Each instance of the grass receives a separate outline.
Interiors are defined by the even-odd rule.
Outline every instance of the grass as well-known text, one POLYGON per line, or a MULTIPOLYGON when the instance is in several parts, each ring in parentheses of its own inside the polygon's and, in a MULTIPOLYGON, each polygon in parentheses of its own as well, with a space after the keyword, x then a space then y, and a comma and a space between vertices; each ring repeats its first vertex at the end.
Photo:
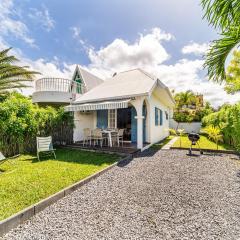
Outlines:
MULTIPOLYGON (((211 149, 216 150, 217 148, 217 144, 207 138, 206 136, 201 135, 200 137, 199 144, 202 149, 211 149)), ((191 146, 191 142, 189 141, 188 136, 182 136, 181 139, 181 147, 185 148, 189 148, 191 146)), ((226 144, 219 144, 218 146, 218 150, 228 150, 232 149, 231 147, 226 144)), ((173 145, 173 147, 180 147, 180 137, 173 145)), ((193 148, 198 148, 198 145, 193 145, 193 148)))
POLYGON ((171 140, 176 136, 171 136, 171 135, 167 137, 161 141, 151 146, 151 148, 155 150, 159 150, 171 140))
POLYGON ((0 184, 1 188, 0 195, 0 221, 35 203, 84 178, 93 174, 117 161, 119 156, 110 154, 89 152, 85 151, 74 150, 58 149, 56 152, 57 158, 56 160, 52 158, 45 158, 45 160, 37 161, 36 156, 30 155, 23 155, 13 161, 13 164, 7 162, 0 166, 0 184))

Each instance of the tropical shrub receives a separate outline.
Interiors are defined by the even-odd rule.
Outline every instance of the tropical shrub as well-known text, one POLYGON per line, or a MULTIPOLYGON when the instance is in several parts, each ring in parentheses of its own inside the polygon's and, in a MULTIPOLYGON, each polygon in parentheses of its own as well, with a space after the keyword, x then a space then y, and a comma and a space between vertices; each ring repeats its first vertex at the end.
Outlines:
POLYGON ((7 96, 0 104, 0 151, 3 151, 5 154, 10 155, 20 152, 30 151, 34 150, 36 145, 35 142, 36 136, 45 136, 52 135, 53 137, 57 134, 59 135, 57 140, 61 142, 63 139, 63 135, 73 127, 73 121, 72 116, 64 112, 62 108, 56 108, 50 107, 42 108, 32 103, 31 99, 22 95, 18 93, 12 93, 7 96))
POLYGON ((217 147, 218 150, 218 146, 219 142, 222 142, 223 140, 223 136, 219 127, 216 127, 212 125, 210 125, 206 127, 203 130, 208 136, 210 140, 212 140, 216 143, 217 147))
POLYGON ((203 96, 198 94, 193 93, 193 92, 189 90, 185 92, 176 93, 174 97, 176 104, 173 115, 173 119, 177 122, 199 122, 205 116, 213 112, 213 108, 211 106, 209 102, 203 102, 203 96))
POLYGON ((206 116, 202 119, 202 125, 206 127, 211 125, 220 129, 223 136, 223 142, 233 146, 234 147, 238 150, 240 150, 240 117, 239 119, 240 113, 240 103, 233 105, 225 105, 221 108, 220 108, 218 112, 212 113, 206 116))

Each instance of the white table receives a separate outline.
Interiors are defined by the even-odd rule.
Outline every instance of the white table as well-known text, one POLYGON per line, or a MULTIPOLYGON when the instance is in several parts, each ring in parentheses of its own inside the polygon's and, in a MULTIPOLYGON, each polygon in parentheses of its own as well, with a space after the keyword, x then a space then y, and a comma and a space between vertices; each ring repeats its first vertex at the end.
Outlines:
MULTIPOLYGON (((113 144, 112 143, 112 136, 111 138, 112 133, 117 133, 117 131, 115 130, 104 130, 101 132, 108 134, 109 144, 109 145, 111 148, 113 144)), ((119 145, 119 140, 118 142, 118 147, 119 145)))

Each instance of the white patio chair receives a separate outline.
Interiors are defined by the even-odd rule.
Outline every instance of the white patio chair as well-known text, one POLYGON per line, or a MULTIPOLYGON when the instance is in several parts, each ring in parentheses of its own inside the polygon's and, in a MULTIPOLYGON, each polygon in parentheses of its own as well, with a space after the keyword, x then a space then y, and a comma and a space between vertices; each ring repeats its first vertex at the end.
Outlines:
POLYGON ((92 134, 91 129, 89 128, 84 128, 83 131, 83 136, 84 134, 83 139, 83 146, 85 146, 85 143, 89 141, 89 142, 91 146, 92 134))
POLYGON ((9 161, 16 158, 21 155, 19 155, 19 154, 12 157, 10 157, 6 158, 2 153, 1 151, 0 153, 0 165, 8 161, 11 162, 9 161))
POLYGON ((92 140, 94 141, 93 145, 95 146, 97 141, 97 143, 100 142, 100 144, 101 148, 103 145, 103 141, 106 139, 108 139, 102 131, 103 130, 96 128, 98 129, 94 129, 92 133, 92 140))
POLYGON ((52 137, 50 136, 46 137, 39 137, 35 138, 37 139, 37 154, 38 160, 40 160, 39 156, 41 152, 44 153, 48 153, 53 154, 55 159, 56 159, 55 150, 54 148, 53 150, 52 137))
POLYGON ((124 129, 119 129, 117 136, 118 138, 118 147, 119 145, 120 140, 121 142, 123 147, 123 141, 124 129))
POLYGON ((112 143, 113 147, 115 144, 116 142, 119 147, 119 141, 118 136, 119 130, 115 128, 116 129, 112 129, 111 134, 112 143))

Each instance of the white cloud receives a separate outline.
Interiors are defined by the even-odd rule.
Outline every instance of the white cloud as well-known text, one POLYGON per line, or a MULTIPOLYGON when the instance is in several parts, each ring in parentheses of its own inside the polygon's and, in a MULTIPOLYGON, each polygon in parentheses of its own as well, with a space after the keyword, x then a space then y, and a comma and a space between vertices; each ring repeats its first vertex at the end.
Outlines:
MULTIPOLYGON (((73 26, 69 28, 72 33, 72 38, 76 40, 78 44, 79 43, 81 47, 81 50, 84 50, 88 52, 90 48, 91 50, 92 46, 89 45, 81 36, 81 31, 80 27, 74 26, 73 26)), ((76 46, 75 49, 78 49, 78 46, 76 46)))
POLYGON ((182 48, 182 53, 185 54, 193 54, 197 56, 199 56, 203 55, 207 52, 209 45, 210 44, 204 43, 200 44, 195 42, 192 42, 182 48))
POLYGON ((165 83, 169 88, 175 90, 175 92, 185 91, 189 89, 197 93, 200 93, 204 95, 204 99, 212 103, 216 107, 226 102, 232 103, 240 101, 240 94, 230 95, 226 93, 221 85, 211 82, 210 83, 206 77, 201 77, 203 74, 202 68, 203 60, 195 59, 197 60, 191 60, 183 59, 172 65, 161 65, 157 68, 151 70, 155 75, 159 77, 161 81, 165 83))
POLYGON ((51 16, 50 17, 49 11, 43 4, 41 10, 35 8, 31 8, 29 14, 27 15, 37 23, 41 25, 43 29, 44 29, 48 32, 52 30, 54 28, 55 24, 55 22, 51 16))
POLYGON ((72 30, 73 36, 72 34, 73 38, 75 38, 75 39, 80 37, 80 33, 81 31, 80 27, 72 26, 74 27, 70 27, 71 32, 72 30))
POLYGON ((1 0, 0 5, 0 36, 2 37, 11 35, 17 38, 22 40, 28 44, 33 47, 36 47, 35 41, 33 38, 29 37, 29 31, 25 23, 24 24, 21 20, 17 19, 18 15, 16 10, 14 8, 13 0, 1 0))
MULTIPOLYGON (((86 47, 90 62, 88 65, 82 66, 100 77, 110 77, 113 73, 130 69, 140 67, 154 74, 171 89, 174 89, 176 92, 183 91, 190 89, 196 92, 204 94, 205 99, 209 101, 215 106, 221 105, 225 102, 233 103, 240 100, 240 94, 229 95, 224 91, 223 86, 210 82, 203 75, 204 73, 202 69, 203 59, 197 59, 193 60, 185 59, 179 59, 176 63, 169 65, 164 62, 169 59, 170 55, 165 48, 162 43, 173 39, 172 35, 155 28, 150 32, 145 34, 141 34, 137 40, 132 43, 130 43, 122 39, 116 39, 108 45, 96 50, 90 47, 86 47)), ((32 69, 42 73, 43 74, 37 77, 58 77, 71 78, 76 64, 62 63, 55 55, 51 61, 42 58, 34 60, 28 58, 18 49, 14 49, 13 53, 17 55, 23 65, 29 65, 32 69)), ((0 37, 0 49, 5 48, 8 44, 0 37)), ((23 94, 30 94, 33 92, 33 88, 23 90, 23 94)), ((75 33, 76 38, 80 37, 80 29, 72 32, 75 33)))
MULTIPOLYGON (((173 39, 172 34, 164 33, 159 29, 154 29, 149 33, 141 36, 135 42, 131 44, 121 39, 116 39, 108 45, 97 50, 91 49, 89 51, 89 58, 91 62, 87 67, 92 72, 101 76, 109 77, 115 72, 122 71, 133 68, 140 67, 151 73, 152 73, 159 77, 161 81, 165 83, 170 89, 174 89, 176 92, 185 91, 190 89, 196 92, 204 94, 205 99, 211 102, 215 106, 221 105, 225 102, 233 103, 240 100, 240 94, 233 95, 229 95, 224 91, 223 86, 210 82, 204 77, 203 64, 203 59, 197 59, 193 60, 185 59, 180 59, 175 64, 169 65, 164 63, 170 56, 166 49, 163 47, 162 42, 173 39)), ((200 49, 195 48, 194 52, 200 54, 200 49)), ((195 43, 194 46, 201 46, 203 45, 195 43)), ((205 48, 206 50, 206 45, 202 46, 201 51, 205 48)), ((190 51, 185 49, 186 53, 190 51)), ((191 52, 193 52, 193 47, 191 52)))
POLYGON ((154 28, 151 32, 144 35, 141 34, 139 38, 132 44, 122 39, 116 39, 111 43, 105 47, 98 50, 93 49, 89 49, 88 55, 91 62, 90 67, 94 69, 101 69, 106 72, 107 71, 122 71, 130 68, 137 67, 141 67, 152 66, 156 67, 165 61, 170 58, 170 56, 165 49, 162 44, 163 41, 168 41, 174 37, 170 34, 164 32, 158 28, 154 28))

